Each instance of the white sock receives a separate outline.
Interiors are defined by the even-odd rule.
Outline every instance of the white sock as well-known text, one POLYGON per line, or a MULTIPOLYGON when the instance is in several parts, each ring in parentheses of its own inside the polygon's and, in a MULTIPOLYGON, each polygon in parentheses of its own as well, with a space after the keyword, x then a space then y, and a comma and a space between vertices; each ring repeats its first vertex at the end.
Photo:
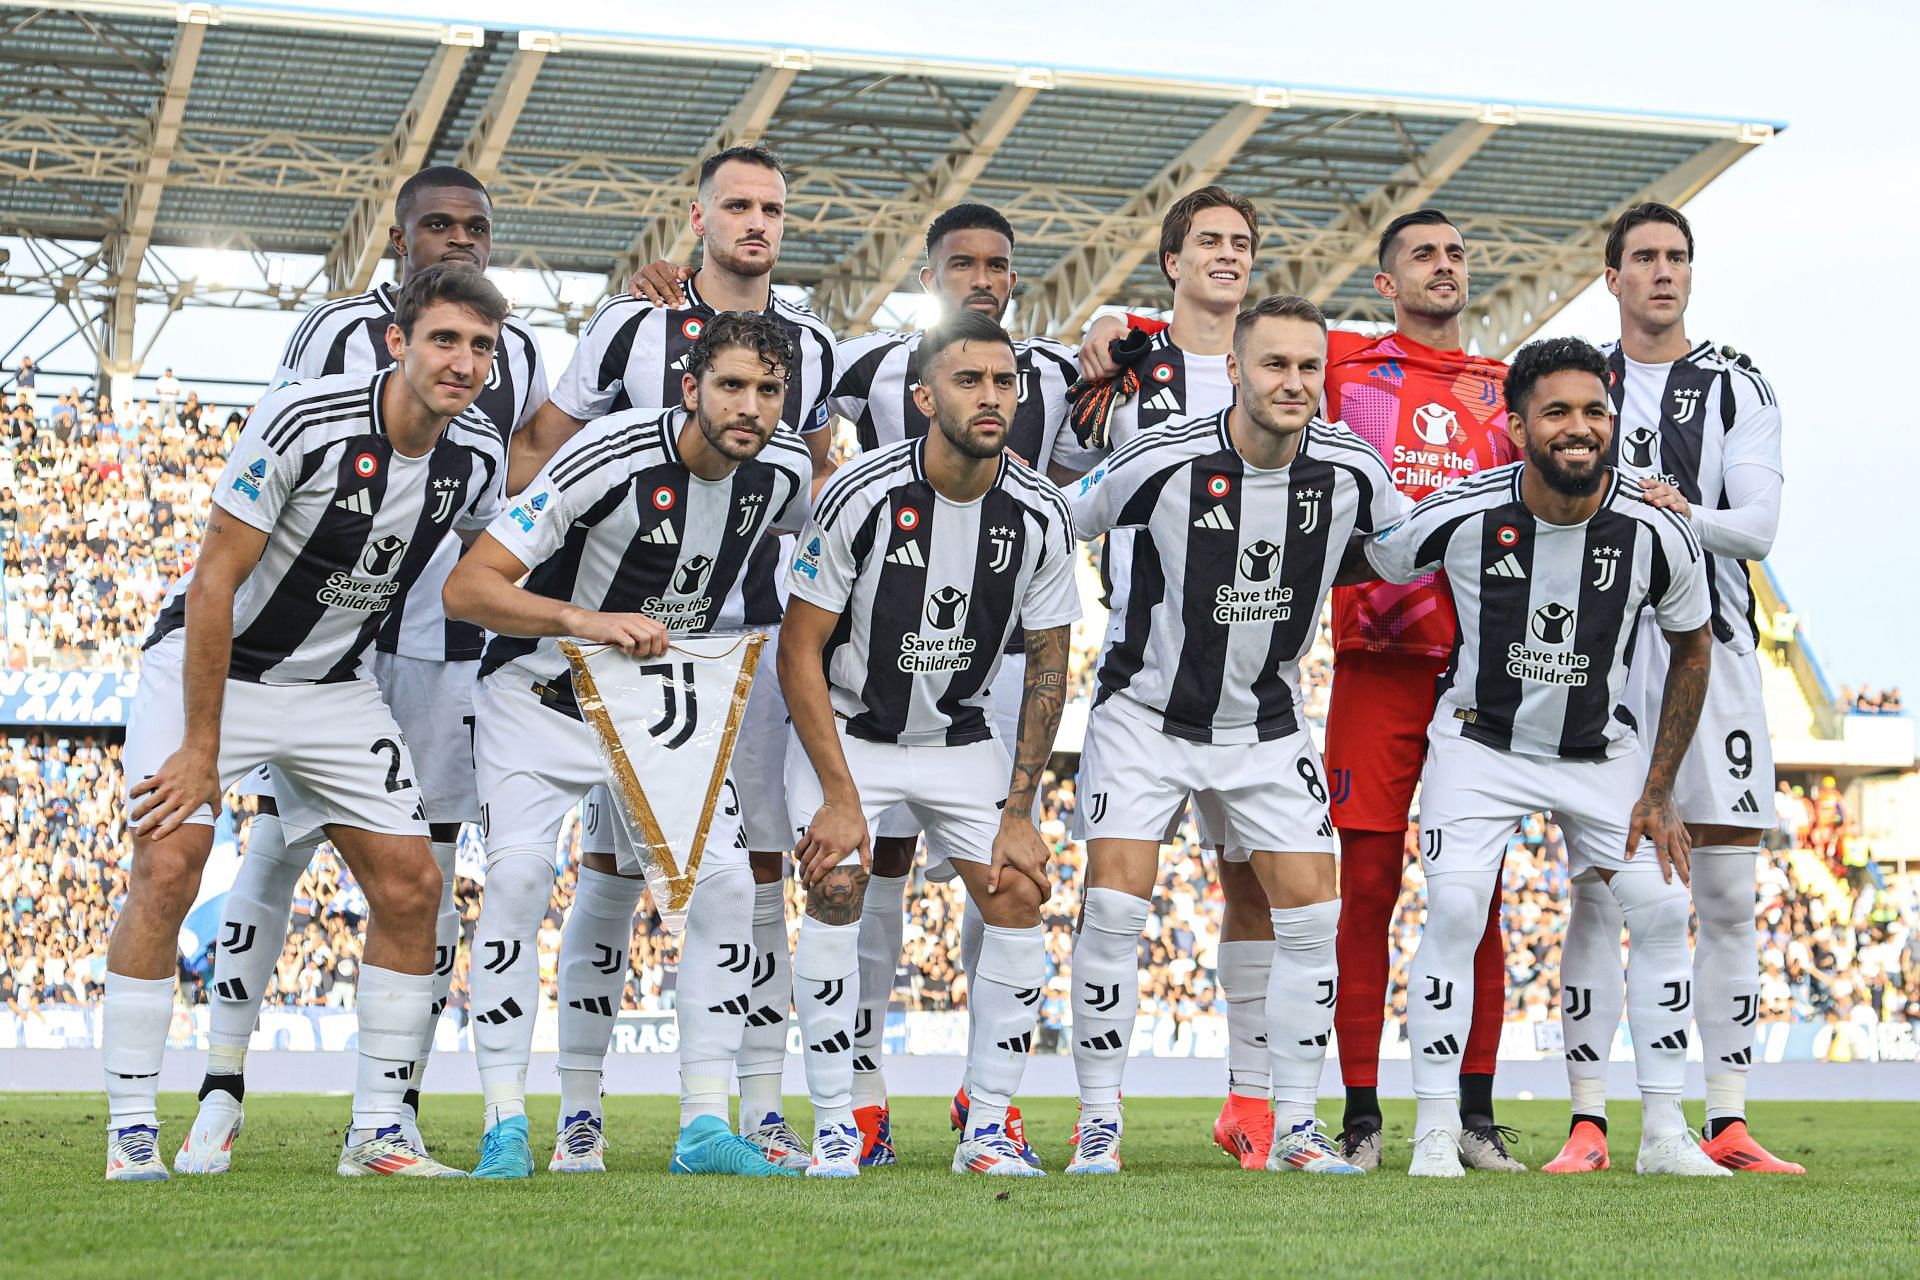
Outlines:
POLYGON ((1117 1106, 1139 1004, 1138 947, 1150 913, 1150 902, 1117 890, 1093 887, 1085 892, 1082 919, 1072 950, 1073 1057, 1082 1109, 1117 1106))
POLYGON ((603 1065, 627 985, 634 914, 645 887, 645 881, 601 872, 582 864, 578 870, 572 906, 562 932, 562 944, 558 960, 558 1063, 563 1085, 562 1123, 584 1109, 598 1116, 603 1065))
POLYGON ((417 1105, 435 1036, 451 990, 453 975, 463 923, 455 902, 457 842, 434 841, 430 848, 442 875, 443 886, 440 907, 436 920, 431 1014, 422 1056, 414 1065, 413 1082, 408 1098, 417 1123, 417 1105))
POLYGON ((784 881, 754 885, 753 931, 754 963, 751 1004, 735 1064, 740 1098, 740 1122, 743 1133, 766 1123, 770 1116, 784 1119, 783 1072, 787 1054, 788 1018, 792 1003, 792 960, 785 913, 784 881))
POLYGON ((1265 1099, 1272 1093, 1269 1015, 1270 977, 1275 960, 1273 943, 1262 940, 1221 942, 1217 954, 1219 984, 1227 1006, 1229 1092, 1242 1097, 1265 1099))
POLYGON ((174 1006, 175 978, 147 980, 124 976, 108 970, 105 976, 102 1024, 102 1059, 109 1105, 109 1130, 145 1125, 157 1127, 157 1090, 168 1030, 174 1006))
POLYGON ((1335 940, 1341 902, 1336 899, 1301 907, 1270 909, 1275 938, 1269 948, 1270 971, 1265 1010, 1270 1055, 1275 1131, 1281 1134, 1314 1119, 1318 1087, 1332 1028, 1338 981, 1335 940))
POLYGON ((421 1058, 430 1023, 433 979, 432 974, 406 974, 364 963, 360 969, 356 997, 358 1024, 358 1065, 349 1144, 366 1141, 382 1128, 409 1120, 404 1103, 405 1094, 411 1086, 413 1064, 421 1058))
POLYGON ((860 999, 854 1022, 854 1105, 885 1105, 887 1095, 882 1066, 882 1043, 886 1015, 902 953, 905 924, 904 893, 906 878, 870 875, 859 923, 858 956, 860 999))
POLYGON ((1668 884, 1654 871, 1616 873, 1608 886, 1620 904, 1629 934, 1628 1021, 1634 1048, 1636 1077, 1641 1093, 1680 1096, 1683 1090, 1689 1025, 1693 1018, 1692 971, 1688 946, 1688 890, 1677 879, 1668 884))
POLYGON ((1698 924, 1693 960, 1697 1026, 1707 1077, 1707 1120, 1744 1119, 1747 1072, 1750 1068, 1755 1041, 1760 986, 1757 952, 1755 869, 1758 854, 1750 847, 1712 846, 1693 850, 1692 901, 1698 924))
POLYGON ((291 905, 299 881, 325 834, 313 831, 289 847, 278 817, 260 813, 251 822, 246 850, 227 896, 216 947, 215 968, 209 990, 209 1044, 239 1047, 244 1054, 287 936, 291 905))
POLYGON ((794 998, 804 1045, 803 1060, 817 1128, 851 1123, 852 1057, 851 1051, 854 1011, 858 1001, 858 923, 830 926, 810 915, 802 918, 794 959, 794 998))
POLYGON ((1681 1095, 1677 1093, 1658 1093, 1649 1091, 1642 1094, 1642 1142, 1684 1132, 1686 1127, 1681 1095))
POLYGON ((1461 1133, 1462 1127, 1457 1094, 1443 1097, 1417 1097, 1416 1105, 1415 1141, 1436 1130, 1444 1130, 1457 1136, 1461 1133))
POLYGON ((728 1118, 728 1087, 748 1011, 753 966, 752 931, 754 885, 745 862, 703 869, 690 905, 681 942, 675 1010, 679 1036, 681 1127, 702 1116, 716 1116, 724 1123, 728 1118))
POLYGON ((1461 1057, 1470 1032, 1474 1000, 1473 957, 1485 930, 1494 885, 1492 875, 1454 873, 1429 876, 1426 921, 1413 958, 1408 995, 1407 1027, 1412 1057, 1412 1079, 1417 1100, 1447 1099, 1452 1128, 1458 1128, 1458 1094, 1461 1057))
POLYGON ((503 1120, 525 1115, 525 1080, 530 1061, 533 1027, 541 996, 536 937, 551 897, 554 872, 551 851, 535 845, 498 851, 489 868, 470 961, 470 1002, 477 1066, 482 1086, 486 1127, 491 1129, 503 1120))
POLYGON ((1573 880, 1569 892, 1568 920, 1562 949, 1560 1010, 1565 1060, 1573 1113, 1605 1116, 1606 1074, 1626 997, 1621 941, 1624 923, 1619 904, 1605 883, 1592 874, 1573 880))
POLYGON ((960 960, 962 972, 971 975, 978 963, 985 936, 985 923, 978 910, 966 896, 964 883, 956 880, 961 896, 960 937, 960 960))
POLYGON ((1004 1132, 1007 1107, 1018 1090, 1029 1054, 1045 972, 1046 956, 1042 927, 1038 924, 1025 928, 984 926, 981 956, 969 987, 970 1025, 967 1070, 970 1103, 966 1137, 972 1137, 987 1125, 999 1125, 1004 1132))

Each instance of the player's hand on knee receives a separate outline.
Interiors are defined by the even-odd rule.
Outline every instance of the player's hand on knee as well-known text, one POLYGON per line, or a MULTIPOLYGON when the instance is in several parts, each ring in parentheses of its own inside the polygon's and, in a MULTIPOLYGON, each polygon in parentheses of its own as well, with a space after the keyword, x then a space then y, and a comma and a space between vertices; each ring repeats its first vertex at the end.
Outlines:
POLYGON ((184 746, 172 753, 152 776, 135 785, 129 792, 134 804, 129 817, 135 835, 150 842, 173 834, 202 804, 217 805, 221 794, 217 765, 217 753, 208 753, 184 746))
POLYGON ((1082 378, 1089 381, 1097 381, 1113 377, 1119 369, 1109 350, 1109 343, 1126 338, 1129 325, 1119 316, 1110 315, 1100 317, 1092 323, 1084 337, 1079 351, 1078 362, 1082 378))
POLYGON ((1029 816, 1008 814, 1003 818, 994 841, 988 876, 988 893, 997 894, 1010 875, 1029 879, 1039 891, 1039 900, 1043 904, 1050 899, 1053 887, 1048 872, 1051 851, 1029 816))
POLYGON ((1690 836, 1670 796, 1657 798, 1643 794, 1635 806, 1629 828, 1625 858, 1630 861, 1634 859, 1643 839, 1652 843, 1664 880, 1670 883, 1677 874, 1683 884, 1690 884, 1690 836))
POLYGON ((858 805, 827 802, 822 804, 795 847, 794 858, 805 884, 814 885, 852 853, 858 853, 862 871, 870 871, 872 863, 871 841, 864 815, 858 805))
POLYGON ((656 260, 637 270, 630 278, 627 287, 630 295, 647 301, 657 306, 679 307, 685 305, 686 299, 682 284, 694 274, 690 269, 662 260, 656 260))
POLYGON ((646 658, 663 655, 668 648, 669 634, 664 624, 642 614, 622 613, 588 613, 577 630, 581 639, 614 646, 631 657, 646 658))

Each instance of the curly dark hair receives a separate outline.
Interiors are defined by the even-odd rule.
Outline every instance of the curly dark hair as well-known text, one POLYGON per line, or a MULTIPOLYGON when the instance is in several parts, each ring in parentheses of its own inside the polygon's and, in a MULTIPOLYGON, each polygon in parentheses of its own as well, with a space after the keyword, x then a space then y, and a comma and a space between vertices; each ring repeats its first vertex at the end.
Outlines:
POLYGON ((716 353, 724 348, 739 347, 755 352, 769 371, 777 371, 784 380, 791 380, 796 362, 795 345, 787 331, 777 320, 763 312, 720 312, 708 320, 687 356, 686 371, 698 381, 711 366, 716 353))
POLYGON ((1572 370, 1593 374, 1605 383, 1608 376, 1607 360, 1594 346, 1577 337, 1558 337, 1531 342, 1520 348, 1510 363, 1504 386, 1505 399, 1509 410, 1524 417, 1532 391, 1540 380, 1555 373, 1572 370))

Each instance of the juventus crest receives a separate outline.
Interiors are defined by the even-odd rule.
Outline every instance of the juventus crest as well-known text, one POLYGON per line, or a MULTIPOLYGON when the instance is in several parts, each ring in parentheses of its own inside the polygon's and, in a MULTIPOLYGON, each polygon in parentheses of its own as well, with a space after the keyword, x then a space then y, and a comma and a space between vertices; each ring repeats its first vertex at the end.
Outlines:
POLYGON ((1692 420, 1698 408, 1702 393, 1701 388, 1696 387, 1675 389, 1671 414, 1671 421, 1676 425, 1686 425, 1692 420))
POLYGON ((1591 560, 1594 570, 1594 576, 1591 584, 1595 590, 1604 592, 1610 590, 1616 581, 1618 564, 1621 553, 1620 548, 1613 546, 1601 546, 1593 549, 1591 560))
POLYGON ((1312 534, 1320 523, 1321 503, 1324 493, 1321 489, 1302 489, 1295 494, 1300 519, 1296 527, 1301 534, 1312 534))
POLYGON ((1012 564, 1014 533, 1012 528, 1005 526, 995 526, 989 530, 989 536, 992 546, 992 555, 988 566, 991 571, 997 574, 1005 572, 1012 564))

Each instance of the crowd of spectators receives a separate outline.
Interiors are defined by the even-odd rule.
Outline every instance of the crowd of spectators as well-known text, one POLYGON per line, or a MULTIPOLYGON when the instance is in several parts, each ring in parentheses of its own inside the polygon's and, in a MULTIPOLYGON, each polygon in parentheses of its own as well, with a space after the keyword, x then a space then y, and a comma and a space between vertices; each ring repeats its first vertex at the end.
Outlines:
POLYGON ((1875 715, 1898 715, 1905 713, 1899 688, 1895 686, 1877 690, 1864 686, 1855 689, 1843 685, 1835 702, 1841 711, 1848 714, 1875 715))
POLYGON ((191 394, 156 418, 157 407, 140 401, 118 407, 68 390, 51 405, 43 392, 36 415, 13 416, 0 440, 0 635, 4 668, 131 668, 160 600, 173 579, 189 567, 238 414, 223 418, 191 394))

